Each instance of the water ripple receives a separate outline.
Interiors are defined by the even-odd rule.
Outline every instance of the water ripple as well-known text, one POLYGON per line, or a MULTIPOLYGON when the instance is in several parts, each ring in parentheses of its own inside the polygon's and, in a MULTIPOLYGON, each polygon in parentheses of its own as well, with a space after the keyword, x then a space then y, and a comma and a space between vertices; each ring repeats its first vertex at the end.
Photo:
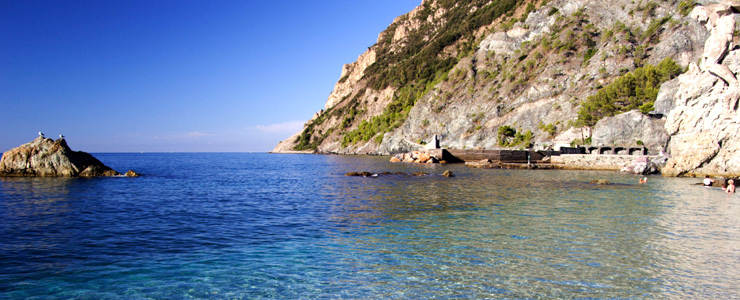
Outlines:
POLYGON ((187 298, 244 299, 367 298, 380 299, 439 298, 677 298, 740 298, 736 286, 740 279, 740 200, 716 190, 693 187, 691 179, 653 178, 648 185, 637 185, 637 177, 609 172, 540 171, 468 169, 459 165, 435 166, 386 163, 388 158, 362 157, 249 154, 101 154, 96 156, 115 169, 135 169, 145 175, 138 178, 58 179, 50 178, 0 178, 0 298, 25 299, 92 298, 97 299, 187 298), (403 172, 423 171, 434 175, 423 177, 392 176, 373 178, 347 177, 342 174, 357 170, 403 172), (587 184, 596 176, 618 183, 609 187, 587 184), (450 168, 458 177, 446 178, 437 175, 450 168))

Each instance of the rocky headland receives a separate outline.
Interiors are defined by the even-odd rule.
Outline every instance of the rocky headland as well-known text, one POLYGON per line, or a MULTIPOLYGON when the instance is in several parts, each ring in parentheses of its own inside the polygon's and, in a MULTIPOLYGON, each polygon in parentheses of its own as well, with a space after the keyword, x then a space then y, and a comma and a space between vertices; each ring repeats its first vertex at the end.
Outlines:
MULTIPOLYGON (((34 140, 5 152, 0 160, 0 176, 23 176, 30 177, 34 176, 45 177, 84 177, 107 176, 120 176, 120 173, 105 165, 89 153, 71 150, 63 136, 56 140, 39 136, 34 140)), ((138 176, 135 171, 127 171, 126 176, 133 177, 138 176)))
POLYGON ((740 127, 738 114, 740 51, 736 47, 735 25, 740 7, 730 1, 642 1, 620 0, 487 1, 479 0, 456 1, 424 0, 415 10, 395 19, 372 46, 354 62, 343 66, 339 79, 323 108, 299 132, 280 143, 272 152, 308 151, 329 154, 371 154, 390 155, 419 150, 436 135, 443 149, 520 149, 573 144, 622 147, 645 146, 651 155, 664 157, 667 161, 657 170, 666 176, 740 176, 740 145, 736 133, 740 127))

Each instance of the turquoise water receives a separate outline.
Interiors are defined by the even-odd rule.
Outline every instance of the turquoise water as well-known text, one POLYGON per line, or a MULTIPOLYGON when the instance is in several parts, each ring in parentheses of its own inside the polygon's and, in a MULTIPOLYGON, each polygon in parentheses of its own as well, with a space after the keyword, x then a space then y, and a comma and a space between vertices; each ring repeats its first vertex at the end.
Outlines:
POLYGON ((131 168, 145 175, 138 178, 61 179, 57 178, 0 178, 0 299, 356 299, 485 298, 524 299, 540 298, 729 299, 740 297, 740 197, 693 185, 698 179, 650 177, 648 185, 636 184, 639 177, 611 172, 500 170, 469 169, 461 165, 435 166, 387 163, 388 157, 249 154, 95 154, 101 161, 122 172, 131 168), (361 171, 424 171, 433 175, 422 177, 391 176, 374 178, 346 177, 344 172, 361 171), (616 184, 605 187, 586 183, 593 179, 608 179, 616 184), (452 179, 437 175, 448 168, 458 175, 452 179))

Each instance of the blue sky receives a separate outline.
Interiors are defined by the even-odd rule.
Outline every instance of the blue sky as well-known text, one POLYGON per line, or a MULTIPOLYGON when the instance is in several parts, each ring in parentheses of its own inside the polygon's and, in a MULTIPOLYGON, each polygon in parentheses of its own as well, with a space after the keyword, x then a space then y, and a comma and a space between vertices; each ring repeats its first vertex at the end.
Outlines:
POLYGON ((137 1, 133 0, 47 1, 6 0, 0 3, 0 151, 5 151, 35 139, 39 130, 54 138, 63 133, 73 150, 92 152, 232 152, 269 151, 280 141, 297 132, 310 117, 323 106, 340 75, 342 65, 353 61, 376 41, 377 37, 394 19, 421 4, 420 0, 221 1, 137 1))

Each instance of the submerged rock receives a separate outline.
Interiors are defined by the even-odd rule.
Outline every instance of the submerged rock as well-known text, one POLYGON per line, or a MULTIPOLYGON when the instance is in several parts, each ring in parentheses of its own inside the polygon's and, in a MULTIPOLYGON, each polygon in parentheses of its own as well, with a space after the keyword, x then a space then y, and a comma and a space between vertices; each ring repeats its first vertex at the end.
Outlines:
MULTIPOLYGON (((345 173, 345 176, 358 176, 367 177, 390 176, 429 176, 430 174, 426 172, 416 172, 412 173, 396 172, 388 172, 374 173, 366 171, 359 172, 351 172, 345 173)), ((448 177, 454 177, 451 171, 447 170, 441 176, 448 177)))
POLYGON ((605 179, 598 179, 588 182, 592 184, 604 185, 608 185, 612 184, 611 182, 605 179))
POLYGON ((64 138, 56 140, 40 136, 34 140, 4 153, 0 162, 0 176, 54 176, 77 177, 110 176, 117 176, 121 174, 107 166, 88 153, 80 151, 72 151, 67 144, 64 138))
POLYGON ((360 172, 349 172, 344 175, 347 176, 359 176, 366 177, 374 175, 375 174, 370 172, 364 171, 360 172))

